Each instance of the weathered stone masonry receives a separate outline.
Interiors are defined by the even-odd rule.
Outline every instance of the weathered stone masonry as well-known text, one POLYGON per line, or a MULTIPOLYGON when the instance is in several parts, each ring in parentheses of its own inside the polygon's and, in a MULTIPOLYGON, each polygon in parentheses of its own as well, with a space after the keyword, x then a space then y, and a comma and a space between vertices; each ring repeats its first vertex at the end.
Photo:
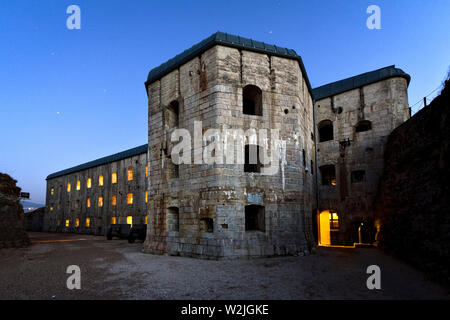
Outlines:
POLYGON ((145 194, 147 190, 147 180, 145 176, 147 161, 147 144, 114 155, 103 158, 78 166, 51 174, 47 178, 46 211, 43 231, 58 231, 84 233, 104 235, 108 226, 113 222, 123 224, 127 224, 127 217, 132 217, 132 223, 144 223, 147 215, 146 209, 145 194), (117 183, 112 183, 113 173, 117 173, 117 183), (132 170, 132 180, 128 180, 128 171, 132 170), (132 194, 132 204, 128 203, 129 194, 132 194), (103 179, 103 185, 100 185, 100 175, 103 179), (115 204, 113 204, 113 197, 115 197, 115 204), (70 183, 70 192, 67 188, 70 183), (90 178, 90 187, 88 186, 90 178))
MULTIPOLYGON (((356 242, 372 242, 374 237, 373 211, 375 196, 383 166, 384 147, 387 137, 393 129, 409 118, 407 89, 410 77, 394 65, 312 89, 301 58, 292 50, 218 32, 151 71, 145 84, 148 97, 148 145, 126 151, 120 157, 112 156, 50 175, 47 184, 47 207, 43 230, 84 232, 103 234, 113 217, 117 217, 116 223, 127 223, 127 216, 133 216, 133 223, 148 222, 147 238, 144 244, 144 252, 210 258, 234 258, 307 253, 314 244, 352 244, 356 242), (192 151, 191 160, 201 158, 210 140, 200 137, 212 129, 269 129, 279 129, 279 147, 276 153, 276 174, 266 175, 267 165, 204 163, 174 164, 170 156, 175 143, 171 142, 172 133, 178 128, 189 130, 192 140, 201 141, 192 151), (127 181, 126 172, 131 166, 136 174, 134 181, 127 181), (119 172, 118 184, 111 184, 111 174, 115 171, 119 172), (127 204, 126 197, 131 191, 135 197, 133 205, 127 204), (104 187, 97 186, 98 175, 104 176, 104 187), (84 184, 90 176, 94 185, 88 190, 84 184), (117 206, 111 206, 111 195, 117 195, 117 206), (102 208, 96 205, 100 195, 104 199, 102 208), (77 180, 82 181, 81 191, 76 190, 77 180), (86 208, 87 198, 92 199, 91 208, 86 208), (72 190, 67 192, 67 182, 72 183, 72 190), (91 226, 83 226, 89 217, 91 226), (147 165, 149 174, 147 179, 144 173, 147 165), (80 226, 72 224, 79 218, 80 226), (148 190, 148 204, 144 199, 148 190), (65 227, 65 220, 69 220, 69 227, 65 227)), ((256 145, 266 150, 266 143, 248 136, 242 142, 247 152, 256 145)), ((272 148, 269 144, 266 155, 271 156, 272 148)), ((230 141, 236 136, 227 136, 230 141)))
MULTIPOLYGON (((317 151, 319 167, 318 189, 319 193, 319 213, 330 211, 338 213, 339 228, 331 230, 330 239, 331 244, 346 244, 351 245, 358 242, 369 243, 373 242, 375 233, 374 224, 374 213, 375 199, 384 165, 383 160, 385 144, 390 133, 398 126, 408 119, 410 115, 407 93, 407 89, 410 78, 400 70, 391 66, 314 89, 318 135, 317 151), (329 169, 334 170, 334 183, 323 176, 329 174, 329 169), (345 88, 346 82, 351 84, 350 91, 345 88), (358 230, 362 231, 361 240, 358 230)), ((327 244, 325 239, 321 244, 327 244)))
POLYGON ((308 219, 314 202, 314 179, 310 169, 310 160, 314 159, 314 146, 310 135, 313 130, 312 98, 296 56, 287 58, 217 44, 182 64, 169 73, 156 80, 147 82, 149 101, 149 138, 150 196, 148 234, 144 247, 144 252, 177 254, 198 257, 229 258, 244 256, 263 256, 281 254, 294 254, 308 250, 310 238, 311 223, 308 219), (175 127, 171 127, 169 107, 174 100, 179 106, 179 127, 194 132, 194 121, 202 121, 203 132, 210 128, 248 129, 253 128, 279 129, 284 148, 280 156, 281 167, 277 175, 244 172, 244 165, 215 164, 211 165, 181 164, 178 169, 178 176, 174 178, 170 155, 170 133, 175 127), (243 90, 248 85, 257 86, 262 92, 262 116, 243 114, 243 90), (260 230, 246 230, 246 213, 251 205, 258 205, 263 221, 260 230), (205 220, 210 221, 212 228, 208 232, 202 226, 205 220), (178 228, 170 228, 174 214, 178 223, 178 228), (303 165, 303 149, 305 154, 307 166, 303 165))

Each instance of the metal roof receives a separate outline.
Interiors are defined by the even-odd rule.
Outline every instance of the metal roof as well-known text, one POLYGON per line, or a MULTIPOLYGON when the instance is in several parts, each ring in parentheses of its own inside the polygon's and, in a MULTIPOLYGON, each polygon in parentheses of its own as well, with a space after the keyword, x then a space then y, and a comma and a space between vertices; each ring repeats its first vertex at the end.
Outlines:
POLYGON ((148 143, 140 146, 130 149, 108 156, 97 159, 74 167, 53 173, 47 176, 46 180, 62 176, 76 172, 103 165, 107 164, 127 158, 145 153, 147 152, 148 148, 148 143))
POLYGON ((402 77, 406 79, 409 86, 410 76, 402 70, 398 68, 395 68, 395 64, 384 68, 383 68, 368 72, 355 76, 338 81, 327 84, 313 89, 312 94, 315 101, 319 100, 354 89, 373 83, 394 77, 402 77))
POLYGON ((149 73, 145 83, 146 87, 151 83, 157 80, 209 49, 216 45, 221 45, 260 53, 277 56, 285 58, 297 60, 298 61, 309 90, 311 91, 311 86, 301 57, 292 49, 285 48, 238 36, 225 33, 218 31, 210 36, 157 67, 153 68, 149 73))

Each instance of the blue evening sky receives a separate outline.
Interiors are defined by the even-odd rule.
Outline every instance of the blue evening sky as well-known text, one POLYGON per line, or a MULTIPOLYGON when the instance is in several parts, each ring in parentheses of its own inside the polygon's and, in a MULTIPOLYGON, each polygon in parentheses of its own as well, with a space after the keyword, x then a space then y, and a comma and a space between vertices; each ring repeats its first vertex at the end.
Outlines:
POLYGON ((148 71, 218 30, 294 49, 302 56, 313 87, 375 69, 393 64, 410 74, 412 79, 409 89, 410 106, 440 85, 446 74, 450 63, 450 0, 420 1, 411 0, 333 1, 199 1, 189 0, 179 1, 57 0, 49 1, 1 0, 0 8, 0 170, 13 176, 23 190, 31 192, 32 201, 45 203, 45 178, 50 173, 146 143, 147 137, 147 100, 144 84, 148 71), (81 7, 81 30, 67 30, 66 25, 66 9, 71 3, 81 7), (367 7, 373 3, 381 8, 381 30, 370 30, 366 27, 367 7))

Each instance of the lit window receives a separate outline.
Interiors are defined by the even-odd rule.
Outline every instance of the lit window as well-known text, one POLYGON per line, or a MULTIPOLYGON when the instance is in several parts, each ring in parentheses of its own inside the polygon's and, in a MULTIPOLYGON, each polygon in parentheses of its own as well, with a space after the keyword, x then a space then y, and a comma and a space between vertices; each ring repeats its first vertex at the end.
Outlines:
POLYGON ((98 206, 101 207, 103 206, 103 197, 99 197, 98 200, 98 206))
POLYGON ((51 195, 54 195, 54 187, 52 187, 51 190, 51 195))
POLYGON ((133 204, 133 194, 131 193, 130 192, 127 196, 127 204, 133 204))
POLYGON ((54 207, 52 206, 50 206, 50 211, 53 211, 54 209, 54 207))
POLYGON ((145 191, 145 203, 148 203, 148 191, 145 191))
POLYGON ((148 220, 148 216, 145 216, 144 221, 145 224, 147 224, 148 220))
POLYGON ((112 197, 112 206, 116 206, 117 204, 117 197, 118 196, 114 195, 112 197))
POLYGON ((127 216, 127 224, 132 225, 132 220, 133 220, 132 216, 127 216))
POLYGON ((337 212, 336 212, 330 210, 329 218, 330 220, 330 230, 338 230, 339 228, 339 222, 337 212))
POLYGON ((90 208, 91 204, 90 198, 87 198, 87 207, 90 208))
POLYGON ((103 186, 103 177, 101 174, 99 177, 99 186, 103 186))
POLYGON ((67 183, 67 192, 70 192, 71 190, 71 184, 69 183, 67 183))
POLYGON ((76 226, 78 229, 79 225, 79 218, 76 218, 75 224, 75 228, 76 226))
POLYGON ((145 168, 145 177, 148 177, 148 164, 145 168))
POLYGON ((91 184, 92 182, 91 178, 88 178, 87 183, 87 188, 91 188, 91 184))
POLYGON ((85 224, 88 229, 90 226, 90 218, 86 218, 86 220, 85 224))
POLYGON ((131 168, 129 169, 128 170, 128 181, 129 181, 133 180, 133 169, 131 168))
POLYGON ((65 226, 68 227, 70 226, 70 220, 67 219, 65 222, 65 226))
POLYGON ((116 217, 111 217, 111 224, 116 224, 116 217))
POLYGON ((77 181, 76 190, 80 190, 81 186, 81 184, 80 180, 77 181))
POLYGON ((117 172, 113 172, 112 175, 112 184, 118 183, 117 182, 117 172))

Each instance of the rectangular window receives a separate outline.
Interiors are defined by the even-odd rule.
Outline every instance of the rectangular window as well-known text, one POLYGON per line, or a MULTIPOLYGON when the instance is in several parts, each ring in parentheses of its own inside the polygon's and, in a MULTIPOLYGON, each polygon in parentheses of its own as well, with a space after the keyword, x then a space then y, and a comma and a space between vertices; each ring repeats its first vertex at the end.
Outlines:
POLYGON ((54 195, 54 187, 52 187, 51 190, 51 195, 54 195))
POLYGON ((328 185, 335 186, 336 184, 336 177, 335 166, 333 165, 324 165, 319 168, 320 170, 322 185, 328 185))
POLYGON ((263 206, 255 205, 249 205, 245 206, 245 230, 248 231, 265 231, 265 209, 263 206))
POLYGON ((330 210, 329 219, 330 217, 330 230, 335 231, 339 229, 339 222, 337 212, 335 212, 330 210))
POLYGON ((87 208, 90 208, 91 204, 90 198, 87 198, 87 208))
POLYGON ((114 195, 112 197, 112 206, 116 206, 117 204, 117 197, 118 196, 114 195))
POLYGON ((98 200, 98 207, 103 207, 103 197, 99 197, 98 200))
POLYGON ((365 176, 365 172, 366 171, 362 170, 351 171, 351 181, 352 183, 356 183, 364 181, 365 176))
POLYGON ((76 228, 80 227, 79 226, 79 218, 76 218, 75 225, 76 228))
POLYGON ((145 191, 145 203, 148 203, 148 191, 145 191))
POLYGON ((113 172, 112 175, 112 184, 118 183, 117 182, 117 172, 113 172))
POLYGON ((133 170, 134 169, 130 168, 128 170, 128 181, 132 181, 133 179, 133 170))
POLYGON ((69 183, 71 182, 67 183, 67 192, 70 192, 71 190, 71 183, 69 183))
POLYGON ((145 216, 144 221, 145 224, 147 224, 148 220, 148 216, 145 216))
POLYGON ((127 204, 133 204, 133 195, 132 193, 128 193, 127 198, 127 204))
POLYGON ((88 229, 90 226, 90 218, 86 218, 85 225, 88 229))
POLYGON ((99 186, 103 186, 103 177, 101 174, 99 177, 99 183, 98 181, 99 185, 99 186))
POLYGON ((80 190, 81 186, 81 184, 80 180, 77 181, 76 190, 80 190))
POLYGON ((132 225, 133 217, 131 216, 127 216, 127 224, 132 225))
POLYGON ((148 175, 148 164, 145 168, 145 176, 147 179, 148 175))
POLYGON ((92 181, 91 178, 88 178, 87 181, 87 188, 91 188, 92 181))
POLYGON ((117 222, 116 218, 117 217, 111 217, 111 224, 116 224, 116 220, 117 222))
POLYGON ((65 222, 65 226, 68 227, 70 226, 70 220, 67 219, 65 222))
POLYGON ((53 211, 54 209, 53 205, 50 206, 50 211, 53 211))
POLYGON ((262 163, 261 159, 260 158, 260 148, 258 145, 248 144, 250 145, 245 145, 245 157, 244 172, 254 172, 258 173, 261 171, 262 163))

